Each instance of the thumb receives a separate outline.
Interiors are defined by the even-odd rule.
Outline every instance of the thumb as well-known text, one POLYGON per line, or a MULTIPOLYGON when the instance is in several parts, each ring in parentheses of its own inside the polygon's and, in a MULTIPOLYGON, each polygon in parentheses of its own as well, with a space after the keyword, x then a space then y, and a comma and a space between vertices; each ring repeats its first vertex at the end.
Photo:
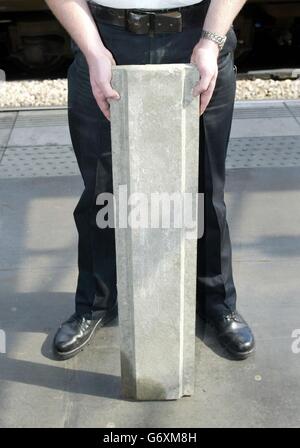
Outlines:
POLYGON ((119 94, 116 90, 112 88, 111 84, 108 84, 105 89, 104 94, 106 99, 116 100, 120 99, 120 95, 119 94))
POLYGON ((106 98, 114 100, 118 100, 120 99, 120 95, 119 94, 116 90, 112 89, 111 92, 111 94, 106 98))

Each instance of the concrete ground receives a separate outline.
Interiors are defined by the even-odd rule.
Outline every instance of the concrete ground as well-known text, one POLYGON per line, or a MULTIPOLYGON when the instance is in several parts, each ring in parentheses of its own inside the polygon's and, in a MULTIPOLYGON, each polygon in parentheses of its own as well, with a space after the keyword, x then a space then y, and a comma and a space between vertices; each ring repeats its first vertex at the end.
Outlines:
POLYGON ((82 189, 82 185, 71 148, 65 110, 38 112, 0 113, 0 330, 0 360, 0 427, 225 427, 299 427, 300 392, 300 348, 296 336, 300 337, 300 277, 300 101, 278 102, 237 103, 229 148, 226 198, 233 246, 234 272, 240 310, 252 326, 257 342, 256 356, 244 361, 234 361, 228 358, 216 341, 212 332, 198 322, 196 342, 196 391, 193 397, 171 402, 133 402, 120 399, 120 374, 118 328, 117 322, 99 331, 89 348, 73 359, 63 362, 53 360, 51 352, 52 338, 60 322, 73 312, 76 277, 76 252, 77 238, 72 213, 82 189))

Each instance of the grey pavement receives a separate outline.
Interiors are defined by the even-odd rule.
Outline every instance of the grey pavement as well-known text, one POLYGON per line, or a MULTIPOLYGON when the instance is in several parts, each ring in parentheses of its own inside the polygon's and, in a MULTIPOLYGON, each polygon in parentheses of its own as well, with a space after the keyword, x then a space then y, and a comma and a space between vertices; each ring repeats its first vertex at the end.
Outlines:
POLYGON ((226 199, 233 246, 234 275, 237 288, 239 309, 252 326, 257 342, 257 353, 246 361, 232 361, 215 340, 213 332, 198 321, 196 343, 196 391, 194 397, 168 402, 136 402, 123 400, 120 396, 120 371, 118 325, 117 321, 99 331, 90 346, 74 359, 63 362, 53 360, 51 349, 52 338, 60 322, 73 312, 77 270, 76 263, 77 237, 72 213, 83 187, 76 165, 67 127, 66 111, 7 112, 0 114, 0 327, 6 334, 6 353, 0 353, 0 427, 7 427, 239 427, 299 427, 300 349, 292 351, 292 344, 297 347, 293 332, 300 327, 300 302, 298 297, 300 286, 300 101, 270 101, 266 102, 237 102, 228 154, 226 199))

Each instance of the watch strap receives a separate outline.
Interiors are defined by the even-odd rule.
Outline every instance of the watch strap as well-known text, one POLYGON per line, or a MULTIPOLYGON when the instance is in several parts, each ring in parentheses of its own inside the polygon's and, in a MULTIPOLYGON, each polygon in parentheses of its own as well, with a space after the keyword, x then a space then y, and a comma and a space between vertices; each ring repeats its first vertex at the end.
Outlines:
POLYGON ((208 31, 203 29, 201 34, 201 38, 204 38, 212 41, 216 43, 221 51, 226 41, 227 37, 225 36, 221 36, 214 32, 208 31))

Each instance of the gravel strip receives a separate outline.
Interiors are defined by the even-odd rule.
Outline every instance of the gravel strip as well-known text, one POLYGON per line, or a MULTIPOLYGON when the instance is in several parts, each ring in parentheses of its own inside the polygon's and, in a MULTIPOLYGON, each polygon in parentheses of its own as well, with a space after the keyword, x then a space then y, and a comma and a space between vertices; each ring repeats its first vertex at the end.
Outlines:
MULTIPOLYGON (((67 79, 58 79, 56 80, 32 81, 13 81, 0 83, 0 108, 19 107, 67 106, 67 79)), ((281 81, 257 79, 255 80, 237 80, 237 87, 236 100, 243 100, 272 99, 300 99, 300 79, 294 80, 283 80, 281 81)))
POLYGON ((66 79, 58 79, 56 80, 30 81, 9 81, 1 84, 0 93, 0 108, 17 107, 24 107, 57 106, 66 106, 67 102, 67 83, 66 79))
POLYGON ((292 80, 270 80, 257 79, 253 80, 238 80, 237 85, 236 100, 248 100, 271 99, 300 99, 300 79, 292 80))

